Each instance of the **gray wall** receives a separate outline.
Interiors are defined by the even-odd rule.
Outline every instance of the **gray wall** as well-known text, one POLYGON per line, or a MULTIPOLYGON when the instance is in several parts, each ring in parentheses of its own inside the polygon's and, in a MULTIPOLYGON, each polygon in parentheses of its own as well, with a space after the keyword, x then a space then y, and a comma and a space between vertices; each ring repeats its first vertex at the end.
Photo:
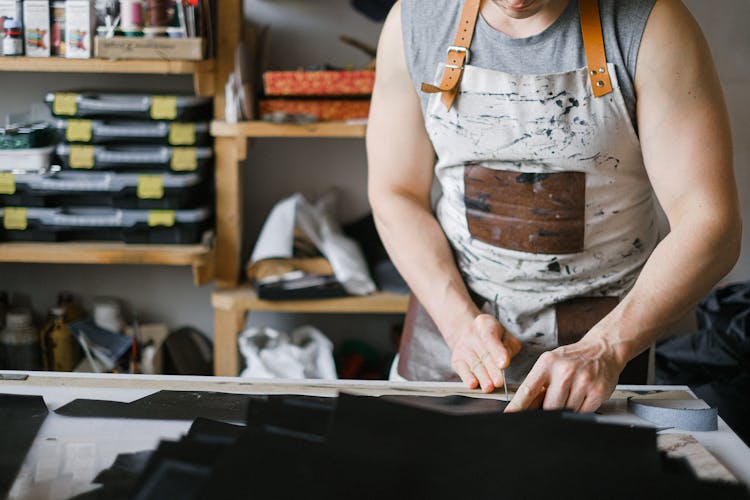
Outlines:
MULTIPOLYGON (((145 320, 162 320, 174 327, 189 323, 207 332, 212 333, 211 287, 193 288, 189 269, 145 266, 111 266, 0 264, 0 288, 29 296, 37 311, 44 311, 54 302, 57 291, 67 289, 82 295, 88 304, 94 296, 119 296, 145 320)), ((253 241, 266 213, 276 200, 299 190, 314 197, 332 185, 343 191, 341 214, 344 220, 352 220, 367 211, 365 191, 366 166, 363 141, 357 140, 268 139, 256 141, 246 164, 246 210, 248 222, 247 240, 253 241)), ((353 11, 346 0, 248 0, 245 7, 247 18, 271 26, 271 59, 275 68, 292 68, 298 65, 325 62, 337 64, 361 64, 366 61, 359 53, 339 43, 336 38, 342 34, 353 35, 372 44, 376 44, 379 27, 353 11)), ((750 220, 750 174, 745 167, 750 159, 750 143, 745 140, 750 120, 750 104, 746 90, 750 85, 750 34, 745 25, 750 16, 750 2, 746 0, 723 0, 718 10, 715 2, 688 0, 687 4, 698 18, 711 44, 728 99, 734 129, 736 169, 746 220, 750 220)), ((31 102, 39 101, 46 91, 74 88, 109 88, 190 90, 190 78, 96 75, 22 74, 0 73, 0 114, 24 112, 31 102)), ((388 344, 388 331, 395 318, 363 317, 357 322, 347 317, 281 316, 257 313, 251 319, 254 324, 272 324, 279 327, 310 321, 338 339, 361 334, 384 347, 388 344)), ((725 281, 747 280, 750 275, 750 252, 746 244, 739 264, 725 281)), ((745 231, 745 243, 750 237, 750 231, 745 231)))

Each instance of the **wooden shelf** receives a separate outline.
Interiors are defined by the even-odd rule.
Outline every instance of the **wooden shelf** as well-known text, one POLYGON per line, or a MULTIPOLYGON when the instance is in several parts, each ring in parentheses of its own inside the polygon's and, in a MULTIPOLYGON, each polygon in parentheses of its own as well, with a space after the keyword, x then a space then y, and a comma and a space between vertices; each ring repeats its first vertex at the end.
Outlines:
POLYGON ((408 296, 382 292, 362 297, 350 297, 314 300, 278 301, 269 301, 259 299, 254 289, 250 287, 237 288, 239 289, 217 291, 212 294, 212 304, 215 309, 238 311, 262 311, 308 313, 393 314, 400 314, 405 313, 408 305, 408 296))
POLYGON ((71 264, 128 264, 149 265, 192 266, 196 285, 200 286, 211 280, 213 272, 213 249, 205 245, 139 245, 114 242, 83 242, 37 243, 14 242, 0 244, 0 262, 71 264))
POLYGON ((213 96, 215 92, 214 75, 216 64, 214 60, 194 61, 159 60, 129 60, 91 59, 70 59, 55 57, 42 58, 22 57, 3 57, 0 66, 0 71, 11 72, 37 72, 139 74, 176 75, 193 75, 195 94, 204 97, 213 96))
POLYGON ((290 138, 364 138, 366 131, 366 125, 359 123, 352 124, 338 121, 328 122, 322 122, 306 125, 276 124, 260 121, 251 121, 234 124, 218 121, 214 121, 211 126, 212 135, 216 137, 236 137, 259 138, 285 137, 290 138))
POLYGON ((98 59, 70 59, 55 57, 43 58, 21 57, 4 57, 0 66, 0 71, 27 72, 59 72, 82 73, 116 73, 188 75, 195 73, 207 73, 213 71, 215 64, 213 60, 199 61, 149 60, 120 60, 98 59))

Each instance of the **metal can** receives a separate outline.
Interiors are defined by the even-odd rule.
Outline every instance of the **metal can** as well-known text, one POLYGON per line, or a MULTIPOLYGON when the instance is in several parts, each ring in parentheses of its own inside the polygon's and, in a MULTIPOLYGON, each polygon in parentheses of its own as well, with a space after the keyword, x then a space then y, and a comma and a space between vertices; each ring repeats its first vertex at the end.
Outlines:
POLYGON ((51 28, 51 53, 53 56, 64 57, 66 53, 65 38, 66 6, 65 1, 55 1, 52 3, 51 28))
POLYGON ((4 34, 2 48, 3 46, 2 53, 6 56, 22 56, 24 51, 22 31, 20 22, 13 19, 6 19, 4 23, 4 34))

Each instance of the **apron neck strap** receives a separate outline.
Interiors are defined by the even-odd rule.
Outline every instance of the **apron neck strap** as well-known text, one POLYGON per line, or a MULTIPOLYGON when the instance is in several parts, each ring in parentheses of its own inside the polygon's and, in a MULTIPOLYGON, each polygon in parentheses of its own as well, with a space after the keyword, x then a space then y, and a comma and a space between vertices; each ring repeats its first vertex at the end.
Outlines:
POLYGON ((598 0, 579 0, 579 12, 582 34, 592 88, 595 97, 601 97, 613 91, 611 80, 607 64, 598 0))
MULTIPOLYGON (((447 52, 447 59, 440 84, 436 86, 428 83, 421 83, 421 90, 426 93, 442 93, 441 99, 447 110, 451 108, 457 94, 465 65, 470 62, 470 48, 481 5, 483 0, 465 0, 453 45, 449 46, 447 52)), ((602 31, 598 0, 578 0, 582 34, 592 88, 595 97, 601 97, 612 92, 612 84, 608 69, 602 31)))
POLYGON ((470 47, 479 13, 482 0, 466 0, 464 4, 453 45, 449 46, 447 52, 447 59, 440 84, 436 86, 425 83, 421 83, 421 91, 428 93, 442 93, 442 101, 446 108, 450 109, 458 92, 459 85, 465 65, 470 62, 470 47))

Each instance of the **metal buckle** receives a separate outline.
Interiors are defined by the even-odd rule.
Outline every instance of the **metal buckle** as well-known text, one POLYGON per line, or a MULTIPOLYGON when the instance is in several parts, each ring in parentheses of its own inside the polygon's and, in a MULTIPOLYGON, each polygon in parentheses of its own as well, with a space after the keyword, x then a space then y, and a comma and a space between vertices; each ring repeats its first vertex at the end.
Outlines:
POLYGON ((447 53, 450 54, 450 52, 464 52, 466 55, 464 63, 469 65, 470 57, 470 52, 468 48, 464 47, 456 46, 452 45, 447 48, 447 53))

